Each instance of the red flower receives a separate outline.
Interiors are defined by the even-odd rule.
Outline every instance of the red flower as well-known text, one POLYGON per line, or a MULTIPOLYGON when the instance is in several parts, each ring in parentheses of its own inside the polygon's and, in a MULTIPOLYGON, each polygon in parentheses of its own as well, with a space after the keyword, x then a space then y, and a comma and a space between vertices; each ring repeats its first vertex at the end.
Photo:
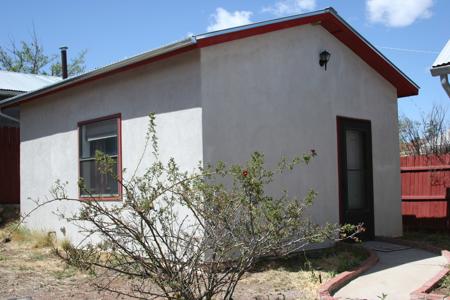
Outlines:
POLYGON ((248 171, 246 170, 245 169, 242 173, 243 177, 246 177, 248 175, 248 171))

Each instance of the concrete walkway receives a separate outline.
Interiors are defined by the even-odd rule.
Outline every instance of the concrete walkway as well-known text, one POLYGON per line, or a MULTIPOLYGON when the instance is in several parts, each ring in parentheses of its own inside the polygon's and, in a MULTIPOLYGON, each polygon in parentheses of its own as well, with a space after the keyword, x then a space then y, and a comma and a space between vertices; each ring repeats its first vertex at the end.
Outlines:
POLYGON ((342 288, 333 296, 340 299, 358 299, 379 300, 383 293, 387 295, 386 300, 406 300, 410 299, 410 293, 417 289, 439 272, 447 264, 447 260, 443 256, 439 256, 433 253, 409 247, 381 242, 373 241, 365 243, 365 247, 375 250, 380 262, 342 288))

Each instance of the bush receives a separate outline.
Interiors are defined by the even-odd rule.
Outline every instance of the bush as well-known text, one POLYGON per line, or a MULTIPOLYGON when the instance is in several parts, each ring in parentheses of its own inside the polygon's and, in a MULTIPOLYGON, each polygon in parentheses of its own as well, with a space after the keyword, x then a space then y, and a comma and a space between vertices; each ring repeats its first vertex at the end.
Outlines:
MULTIPOLYGON (((254 266, 258 258, 266 256, 285 256, 304 248, 308 244, 335 238, 338 234, 339 226, 330 224, 320 226, 311 222, 305 213, 315 197, 315 192, 310 191, 304 199, 291 198, 285 190, 277 196, 266 194, 267 186, 273 183, 276 177, 289 172, 301 164, 308 164, 316 154, 314 150, 304 155, 290 159, 282 158, 275 169, 266 169, 263 153, 254 152, 246 164, 229 166, 222 162, 212 165, 201 165, 192 173, 182 171, 173 158, 164 164, 159 157, 155 126, 155 116, 151 115, 146 145, 151 145, 154 161, 141 177, 135 172, 128 181, 115 177, 124 191, 124 203, 111 205, 101 202, 92 194, 90 201, 81 202, 82 209, 73 216, 59 215, 64 219, 78 225, 87 236, 99 236, 103 242, 99 244, 85 243, 79 247, 65 246, 66 260, 70 264, 87 269, 103 269, 128 278, 132 289, 128 292, 112 290, 119 294, 140 298, 161 297, 167 299, 211 299, 216 296, 226 299, 231 299, 237 284, 247 270, 254 266)), ((105 175, 114 176, 112 159, 103 153, 97 152, 97 163, 100 171, 105 175)), ((58 182, 52 190, 53 199, 64 201, 71 200, 66 193, 65 185, 58 182)), ((81 180, 80 187, 86 194, 90 192, 81 180)), ((103 288, 111 290, 112 286, 107 282, 103 288)))

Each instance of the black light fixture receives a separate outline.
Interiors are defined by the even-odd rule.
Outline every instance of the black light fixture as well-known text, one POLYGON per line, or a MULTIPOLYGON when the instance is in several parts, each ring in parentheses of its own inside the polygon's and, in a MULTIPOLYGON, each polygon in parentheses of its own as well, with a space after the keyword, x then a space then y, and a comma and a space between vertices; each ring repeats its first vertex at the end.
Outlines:
POLYGON ((327 64, 329 60, 331 55, 328 51, 325 50, 321 52, 319 56, 320 58, 319 60, 319 64, 321 67, 324 66, 326 71, 327 67, 327 64))

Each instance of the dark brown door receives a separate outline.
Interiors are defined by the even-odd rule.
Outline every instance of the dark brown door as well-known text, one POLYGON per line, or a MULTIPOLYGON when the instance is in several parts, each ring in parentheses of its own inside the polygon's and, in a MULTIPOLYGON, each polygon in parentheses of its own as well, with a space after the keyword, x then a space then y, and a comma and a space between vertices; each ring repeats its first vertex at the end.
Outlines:
POLYGON ((374 238, 374 219, 373 196, 372 154, 371 131, 371 122, 367 121, 338 117, 337 121, 338 127, 338 146, 339 168, 340 218, 341 224, 358 224, 363 223, 365 231, 360 234, 360 238, 365 240, 374 238))

